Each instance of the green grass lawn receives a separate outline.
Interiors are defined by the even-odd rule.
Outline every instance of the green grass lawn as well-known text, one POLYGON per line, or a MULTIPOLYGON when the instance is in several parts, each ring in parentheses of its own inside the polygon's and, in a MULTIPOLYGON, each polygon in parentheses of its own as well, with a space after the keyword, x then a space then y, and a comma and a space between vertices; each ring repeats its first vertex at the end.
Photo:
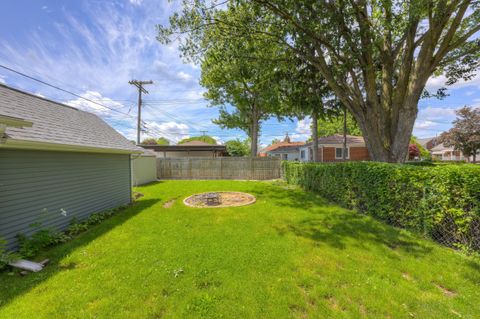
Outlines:
POLYGON ((69 242, 45 252, 37 258, 49 257, 53 260, 43 271, 23 277, 0 274, 0 318, 480 318, 480 263, 459 253, 324 201, 319 197, 277 182, 207 181, 166 181, 137 189, 146 195, 134 205, 69 242), (251 206, 203 209, 185 207, 181 201, 188 195, 213 190, 245 191, 257 196, 257 202, 251 206), (169 209, 162 206, 173 198, 176 202, 169 209))

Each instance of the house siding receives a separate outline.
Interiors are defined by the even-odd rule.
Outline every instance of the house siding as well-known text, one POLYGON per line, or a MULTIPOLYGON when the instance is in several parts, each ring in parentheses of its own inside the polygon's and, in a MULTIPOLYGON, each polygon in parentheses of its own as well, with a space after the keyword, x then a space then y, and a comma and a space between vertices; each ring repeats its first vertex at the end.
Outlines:
POLYGON ((370 155, 369 157, 368 149, 365 147, 352 147, 349 149, 350 153, 350 160, 355 161, 365 161, 370 160, 370 155))
MULTIPOLYGON (((349 147, 349 158, 346 160, 353 161, 363 161, 370 160, 368 149, 365 147, 357 146, 359 147, 349 147)), ((319 149, 319 153, 323 151, 323 161, 325 162, 329 162, 342 161, 342 159, 336 159, 335 156, 335 148, 337 147, 323 147, 323 149, 319 149)), ((322 155, 321 153, 320 156, 322 155)))
POLYGON ((143 185, 157 180, 157 165, 156 167, 157 158, 154 156, 134 156, 132 160, 132 181, 134 186, 143 185))
POLYGON ((66 229, 74 217, 82 221, 92 213, 129 203, 131 198, 130 155, 37 151, 15 150, 0 150, 0 237, 7 239, 9 248, 16 248, 17 244, 15 237, 19 232, 30 236, 34 231, 29 225, 38 221, 42 210, 47 209, 49 214, 42 223, 43 229, 48 227, 58 230, 66 229), (61 215, 61 208, 68 212, 66 217, 61 215))
POLYGON ((335 161, 335 148, 333 147, 324 147, 319 149, 320 152, 323 151, 323 154, 321 154, 322 161, 326 162, 330 162, 335 161))

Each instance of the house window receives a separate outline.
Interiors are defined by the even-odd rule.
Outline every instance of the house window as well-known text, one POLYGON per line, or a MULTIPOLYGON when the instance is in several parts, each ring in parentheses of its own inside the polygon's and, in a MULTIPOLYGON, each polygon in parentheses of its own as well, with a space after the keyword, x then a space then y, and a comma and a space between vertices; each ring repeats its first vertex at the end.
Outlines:
POLYGON ((305 150, 301 150, 300 154, 300 158, 303 159, 305 159, 305 150))
MULTIPOLYGON (((335 151, 335 158, 338 159, 343 159, 343 148, 336 148, 335 151)), ((346 148, 346 154, 345 158, 348 159, 349 157, 349 150, 350 149, 346 148)))
POLYGON ((283 160, 287 160, 288 158, 288 154, 282 154, 282 158, 283 160))

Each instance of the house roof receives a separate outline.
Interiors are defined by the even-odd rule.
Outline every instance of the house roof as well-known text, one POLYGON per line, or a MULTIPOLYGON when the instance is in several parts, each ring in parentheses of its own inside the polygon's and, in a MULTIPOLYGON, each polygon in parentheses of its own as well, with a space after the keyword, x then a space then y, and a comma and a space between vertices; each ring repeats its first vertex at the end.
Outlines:
POLYGON ((73 149, 77 147, 90 149, 101 152, 115 152, 140 153, 141 149, 128 140, 96 115, 16 89, 0 84, 0 116, 15 118, 33 124, 29 126, 7 126, 5 133, 7 138, 4 146, 13 146, 16 141, 42 143, 56 146, 67 145, 73 149))
POLYGON ((156 152, 171 152, 194 151, 211 151, 226 152, 226 145, 214 145, 206 143, 206 145, 187 145, 183 144, 177 145, 139 145, 144 148, 152 150, 156 152))
POLYGON ((438 144, 440 145, 437 145, 430 150, 433 153, 437 153, 437 154, 449 151, 454 151, 454 148, 452 147, 448 147, 443 144, 438 144))
MULTIPOLYGON (((320 145, 337 144, 343 144, 343 139, 344 139, 343 135, 337 134, 333 135, 324 137, 320 137, 318 140, 318 144, 320 145)), ((359 136, 347 135, 347 144, 364 144, 365 142, 363 137, 359 136)), ((306 144, 310 146, 313 142, 310 142, 306 144)))
POLYGON ((205 146, 214 145, 216 144, 211 144, 203 141, 193 140, 194 141, 190 141, 180 144, 177 145, 181 145, 186 146, 197 145, 201 145, 205 146))
POLYGON ((297 148, 305 144, 305 142, 279 142, 266 147, 261 150, 261 153, 263 153, 275 151, 279 151, 281 149, 292 148, 297 148))

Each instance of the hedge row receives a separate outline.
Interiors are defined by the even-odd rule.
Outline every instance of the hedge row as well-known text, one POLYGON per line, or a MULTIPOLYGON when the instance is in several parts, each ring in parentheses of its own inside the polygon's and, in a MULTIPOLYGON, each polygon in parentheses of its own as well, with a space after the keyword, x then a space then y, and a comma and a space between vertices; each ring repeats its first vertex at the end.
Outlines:
POLYGON ((357 162, 325 164, 282 162, 283 178, 289 183, 299 185, 305 189, 316 192, 341 205, 375 217, 395 226, 405 228, 422 233, 445 245, 470 251, 480 251, 480 166, 470 165, 453 165, 429 167, 369 162, 357 162))

